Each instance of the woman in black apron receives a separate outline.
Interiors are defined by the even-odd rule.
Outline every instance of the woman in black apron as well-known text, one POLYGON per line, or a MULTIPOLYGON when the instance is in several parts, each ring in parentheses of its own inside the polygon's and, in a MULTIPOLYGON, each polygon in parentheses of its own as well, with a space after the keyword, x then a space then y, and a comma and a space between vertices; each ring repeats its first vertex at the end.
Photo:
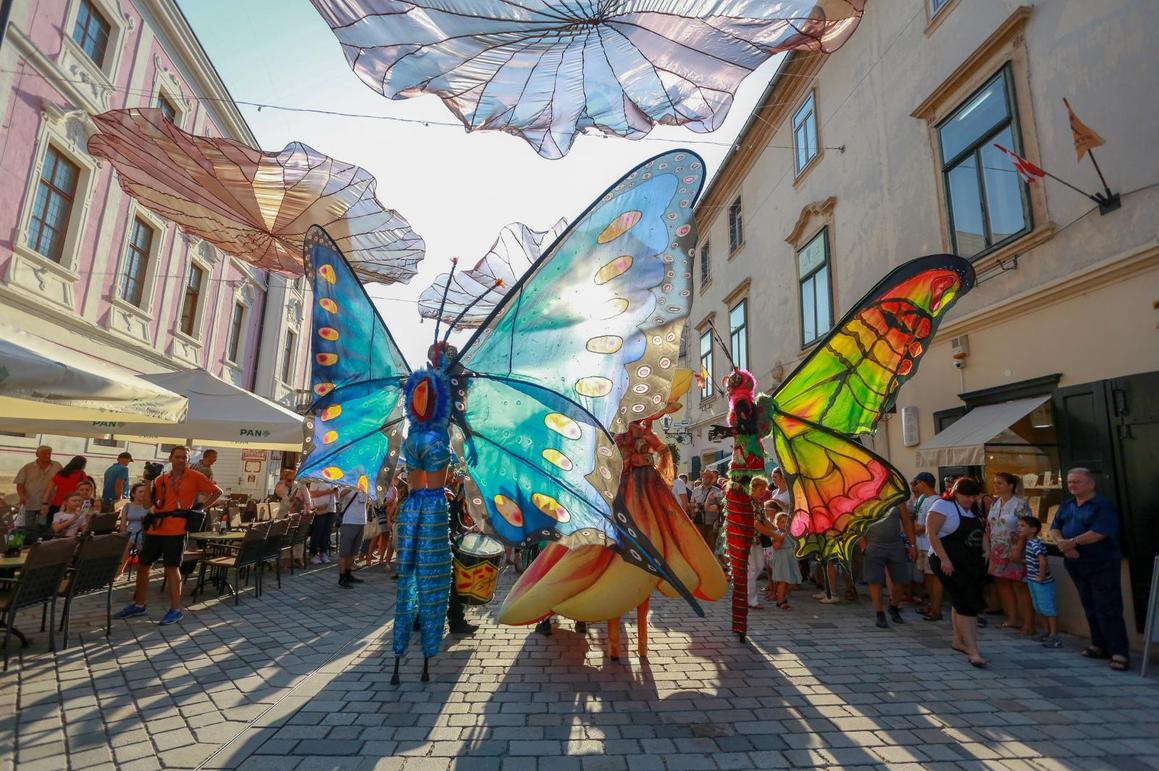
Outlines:
POLYGON ((986 564, 982 550, 984 527, 982 520, 973 513, 972 507, 981 493, 980 483, 967 477, 961 477, 955 481, 946 497, 934 503, 927 516, 927 531, 931 545, 930 564, 934 573, 942 583, 951 600, 954 633, 952 648, 969 656, 971 665, 981 668, 987 665, 978 648, 976 618, 986 608, 983 592, 986 581, 986 564))

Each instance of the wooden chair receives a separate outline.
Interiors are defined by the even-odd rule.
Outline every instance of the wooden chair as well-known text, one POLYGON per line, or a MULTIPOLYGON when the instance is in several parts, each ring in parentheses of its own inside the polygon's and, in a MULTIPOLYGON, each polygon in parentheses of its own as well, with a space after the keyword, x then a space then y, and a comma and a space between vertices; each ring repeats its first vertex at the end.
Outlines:
MULTIPOLYGON (((49 626, 49 640, 50 650, 55 651, 55 605, 59 586, 72 561, 77 545, 77 538, 58 538, 50 541, 34 544, 28 553, 23 566, 15 578, 0 578, 0 615, 4 628, 3 646, 4 650, 4 671, 8 669, 8 643, 10 635, 14 634, 21 640, 23 648, 28 646, 26 638, 13 628, 16 613, 25 608, 40 606, 51 613, 53 617, 49 626)), ((45 623, 42 615, 42 632, 45 623)))
POLYGON ((128 536, 121 534, 104 534, 85 539, 78 549, 75 560, 60 587, 57 595, 65 599, 60 625, 64 635, 62 649, 68 646, 70 614, 73 598, 106 590, 106 637, 111 633, 111 595, 118 568, 128 542, 128 536))
MULTIPOLYGON (((242 572, 259 565, 265 552, 265 543, 270 526, 266 524, 258 524, 248 530, 234 553, 211 557, 201 563, 199 578, 193 594, 195 600, 204 583, 206 570, 220 573, 219 590, 222 584, 229 589, 235 600, 235 606, 239 604, 242 576, 242 572), (234 584, 228 583, 228 573, 231 568, 235 571, 234 584)), ((255 591, 260 591, 260 572, 255 582, 255 591)))

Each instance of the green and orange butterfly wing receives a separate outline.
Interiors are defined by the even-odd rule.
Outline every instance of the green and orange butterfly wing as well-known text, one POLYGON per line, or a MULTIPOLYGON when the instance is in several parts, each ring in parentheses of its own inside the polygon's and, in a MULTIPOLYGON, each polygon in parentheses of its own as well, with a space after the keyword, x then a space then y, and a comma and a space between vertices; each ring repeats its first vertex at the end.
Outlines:
POLYGON ((904 477, 885 460, 854 439, 873 430, 904 382, 913 376, 944 315, 974 284, 974 272, 968 261, 952 255, 929 255, 895 268, 851 309, 773 395, 761 403, 762 421, 771 426, 775 451, 788 480, 793 501, 792 534, 800 539, 799 555, 849 561, 852 546, 869 525, 881 518, 890 508, 909 497, 904 477))

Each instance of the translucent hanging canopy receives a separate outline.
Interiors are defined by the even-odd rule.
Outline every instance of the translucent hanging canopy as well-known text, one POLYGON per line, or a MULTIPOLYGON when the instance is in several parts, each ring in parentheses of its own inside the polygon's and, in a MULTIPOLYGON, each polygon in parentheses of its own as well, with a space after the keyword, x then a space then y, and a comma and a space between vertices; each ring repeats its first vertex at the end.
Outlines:
POLYGON ((99 130, 88 142, 89 153, 112 163, 123 189, 147 208, 172 221, 187 232, 258 267, 290 275, 302 275, 303 236, 311 225, 323 226, 347 254, 362 282, 408 283, 424 255, 425 244, 398 212, 383 207, 376 197, 376 179, 365 169, 333 159, 301 143, 291 143, 278 153, 266 153, 229 139, 195 136, 178 129, 157 109, 114 110, 94 117, 99 130))
POLYGON ((469 130, 498 130, 524 137, 546 159, 566 156, 577 133, 587 131, 639 140, 656 124, 685 125, 697 132, 715 131, 724 121, 741 80, 772 56, 787 50, 834 51, 854 32, 862 14, 863 0, 501 0, 311 0, 339 40, 350 65, 364 82, 390 99, 404 99, 428 93, 437 95, 469 130))

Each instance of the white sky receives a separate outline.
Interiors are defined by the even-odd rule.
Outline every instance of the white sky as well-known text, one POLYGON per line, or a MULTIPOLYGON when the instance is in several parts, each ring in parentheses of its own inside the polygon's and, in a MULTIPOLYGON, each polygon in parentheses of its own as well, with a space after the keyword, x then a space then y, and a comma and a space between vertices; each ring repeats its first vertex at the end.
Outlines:
MULTIPOLYGON (((421 323, 414 301, 456 255, 469 265, 488 250, 503 225, 516 221, 545 230, 563 216, 570 221, 610 184, 638 162, 681 145, 702 154, 713 175, 771 76, 780 57, 773 58, 743 83, 724 127, 711 134, 697 134, 686 129, 661 127, 642 141, 580 136, 565 159, 543 160, 523 139, 495 132, 466 133, 460 126, 438 126, 240 106, 263 150, 277 151, 290 141, 300 141, 338 159, 363 166, 378 178, 378 197, 384 206, 399 211, 426 241, 427 255, 410 285, 371 286, 369 291, 412 367, 422 364, 434 330, 431 322, 421 323)), ((391 102, 363 84, 350 69, 334 36, 307 0, 178 0, 181 7, 235 99, 266 104, 447 123, 457 121, 435 96, 391 102)))

